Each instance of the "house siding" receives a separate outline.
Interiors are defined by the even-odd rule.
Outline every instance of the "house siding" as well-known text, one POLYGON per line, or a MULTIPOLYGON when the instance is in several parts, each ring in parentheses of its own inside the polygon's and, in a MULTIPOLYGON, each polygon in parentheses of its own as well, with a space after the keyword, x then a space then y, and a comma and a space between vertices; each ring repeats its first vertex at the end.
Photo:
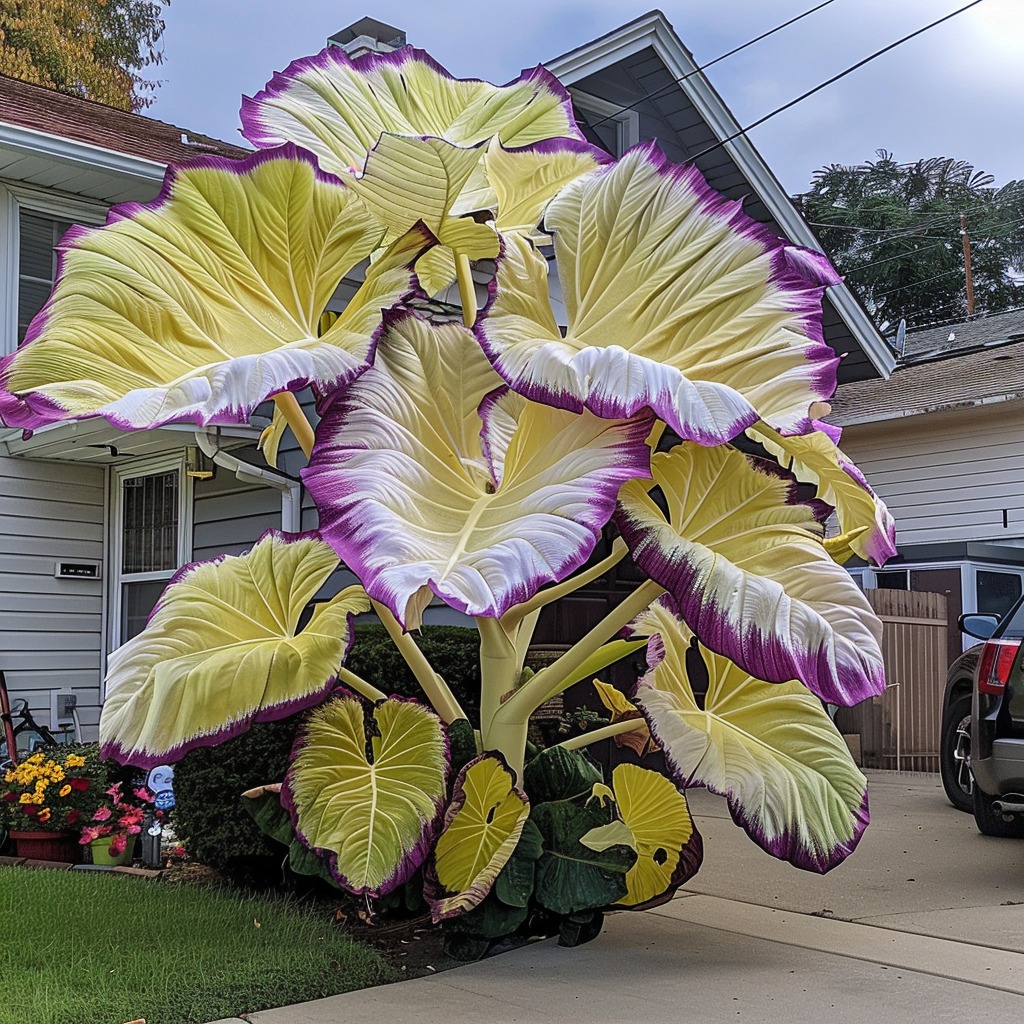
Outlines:
MULTIPOLYGON (((193 543, 193 561, 206 560, 224 554, 238 555, 247 550, 269 529, 281 529, 282 503, 280 492, 270 487, 241 482, 229 472, 219 467, 214 478, 207 481, 197 481, 194 488, 193 543)), ((263 456, 254 450, 245 449, 231 452, 241 460, 256 466, 264 465, 263 456)))
POLYGON ((26 699, 43 723, 48 723, 51 689, 71 689, 78 697, 78 711, 87 738, 94 737, 99 714, 99 694, 104 580, 58 579, 54 574, 58 559, 104 561, 104 504, 106 474, 103 468, 24 461, 0 457, 0 663, 13 697, 26 699))
POLYGON ((897 542, 901 550, 911 545, 963 541, 985 541, 1019 545, 1024 531, 1024 402, 1012 402, 993 407, 962 409, 875 424, 856 425, 845 428, 842 443, 844 451, 861 469, 892 512, 897 522, 897 542))

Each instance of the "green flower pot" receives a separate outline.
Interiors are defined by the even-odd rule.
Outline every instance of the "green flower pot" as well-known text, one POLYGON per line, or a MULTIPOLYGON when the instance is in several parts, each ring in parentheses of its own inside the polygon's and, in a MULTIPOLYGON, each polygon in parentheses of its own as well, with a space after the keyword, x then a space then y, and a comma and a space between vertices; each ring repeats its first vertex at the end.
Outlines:
POLYGON ((93 865, 116 866, 126 866, 131 864, 134 856, 135 846, 137 837, 131 835, 124 850, 120 854, 112 855, 109 851, 111 837, 105 836, 89 842, 93 865))

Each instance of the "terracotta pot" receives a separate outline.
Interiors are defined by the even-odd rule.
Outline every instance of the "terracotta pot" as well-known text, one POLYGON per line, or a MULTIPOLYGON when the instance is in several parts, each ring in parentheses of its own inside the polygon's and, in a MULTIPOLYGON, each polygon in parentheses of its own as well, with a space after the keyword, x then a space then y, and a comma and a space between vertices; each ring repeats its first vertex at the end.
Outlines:
POLYGON ((120 866, 126 866, 132 864, 137 836, 130 836, 125 848, 120 854, 114 855, 109 852, 112 837, 107 836, 96 839, 89 843, 93 865, 120 866))
POLYGON ((8 833, 15 844, 17 856, 35 860, 41 860, 68 863, 78 863, 81 859, 80 849, 77 834, 68 832, 21 831, 12 830, 8 833))

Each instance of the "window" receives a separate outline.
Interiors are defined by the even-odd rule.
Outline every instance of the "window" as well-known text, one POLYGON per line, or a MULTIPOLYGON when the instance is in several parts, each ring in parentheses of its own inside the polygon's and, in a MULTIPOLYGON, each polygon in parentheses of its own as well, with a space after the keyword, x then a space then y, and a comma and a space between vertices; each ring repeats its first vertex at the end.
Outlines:
POLYGON ((977 613, 1003 616, 1022 594, 1022 583, 1020 575, 1013 573, 984 570, 979 569, 976 574, 977 586, 977 613))
POLYGON ((177 459, 173 464, 154 465, 147 472, 123 471, 115 475, 114 499, 116 503, 113 531, 112 570, 112 646, 116 648, 141 632, 161 592, 174 573, 191 555, 184 541, 191 534, 190 524, 186 523, 188 506, 186 491, 188 481, 177 459))
POLYGON ((909 590, 909 575, 907 570, 893 570, 885 571, 875 572, 875 585, 877 589, 885 589, 906 591, 909 590))
POLYGON ((72 226, 69 220, 54 217, 22 207, 19 211, 19 230, 17 324, 17 343, 21 345, 29 324, 43 306, 51 291, 56 273, 57 255, 54 248, 66 231, 72 226))
POLYGON ((56 273, 57 259, 54 247, 73 224, 95 225, 103 222, 107 210, 104 206, 21 184, 3 183, 0 187, 0 355, 12 352, 24 339, 29 323, 42 307, 50 293, 56 273))

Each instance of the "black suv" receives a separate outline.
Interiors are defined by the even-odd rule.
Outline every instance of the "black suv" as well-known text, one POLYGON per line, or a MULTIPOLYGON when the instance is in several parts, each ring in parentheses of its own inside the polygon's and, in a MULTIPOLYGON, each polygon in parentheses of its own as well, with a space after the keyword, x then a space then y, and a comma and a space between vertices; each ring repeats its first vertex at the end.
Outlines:
POLYGON ((1021 655, 1024 638, 1024 597, 1003 617, 976 614, 960 616, 959 625, 962 632, 984 641, 965 652, 949 667, 944 698, 940 753, 940 767, 943 784, 950 801, 959 809, 972 811, 980 831, 987 835, 1024 838, 1024 660, 1021 655))

